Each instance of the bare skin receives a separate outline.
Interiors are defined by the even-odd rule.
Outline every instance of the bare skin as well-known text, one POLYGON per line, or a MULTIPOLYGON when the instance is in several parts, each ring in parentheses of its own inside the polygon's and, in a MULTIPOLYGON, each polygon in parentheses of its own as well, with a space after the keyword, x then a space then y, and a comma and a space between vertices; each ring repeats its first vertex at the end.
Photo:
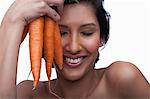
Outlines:
POLYGON ((24 21, 15 21, 19 23, 14 23, 14 20, 19 18, 13 18, 13 21, 8 18, 9 14, 4 20, 0 30, 0 39, 4 43, 0 42, 3 46, 0 50, 0 65, 2 69, 0 71, 0 79, 2 79, 0 83, 0 95, 3 96, 17 97, 19 99, 50 99, 48 98, 54 99, 58 99, 58 96, 67 99, 148 99, 149 90, 150 86, 140 71, 136 67, 136 66, 130 63, 121 61, 115 62, 106 68, 98 69, 97 70, 93 69, 94 61, 96 59, 98 52, 98 47, 102 46, 100 36, 100 29, 95 15, 91 6, 88 4, 81 3, 76 5, 65 5, 61 18, 59 22, 62 38, 63 49, 64 59, 64 67, 61 72, 56 66, 58 78, 55 80, 51 81, 51 90, 58 95, 57 97, 50 92, 48 86, 48 82, 40 82, 37 90, 32 90, 33 86, 33 81, 22 81, 16 88, 16 75, 17 59, 19 48, 20 43, 21 45, 21 38, 24 27, 28 22, 24 21), (73 58, 78 58, 79 63, 72 63, 71 59, 75 59, 73 58))
MULTIPOLYGON (((69 90, 68 90, 64 93, 69 93, 70 90, 74 95, 75 93, 76 95, 76 96, 64 99, 148 99, 149 97, 148 93, 150 87, 148 83, 139 70, 133 64, 126 62, 120 61, 118 61, 111 64, 111 65, 106 68, 95 70, 94 71, 96 75, 97 73, 97 78, 91 78, 93 79, 89 82, 84 82, 84 86, 88 86, 90 85, 91 89, 88 87, 87 88, 91 90, 89 90, 83 88, 80 81, 76 82, 76 84, 72 84, 73 87, 78 88, 77 92, 70 88, 68 88, 69 90), (81 96, 86 94, 89 93, 87 97, 81 96), (130 72, 128 73, 130 74, 126 75, 125 76, 125 72, 130 72), (80 89, 82 93, 78 93, 78 89, 80 92, 80 89), (81 86, 77 86, 78 83, 81 86), (124 72, 120 72, 120 71, 124 71, 124 72)), ((18 94, 21 99, 40 99, 44 97, 44 99, 49 99, 50 96, 53 99, 59 99, 59 98, 50 93, 48 87, 48 82, 40 82, 38 89, 34 91, 32 91, 33 86, 33 81, 24 81, 18 85, 18 94)), ((60 94, 62 93, 60 87, 56 87, 57 83, 57 80, 53 80, 52 82, 51 80, 51 90, 55 93, 61 97, 64 97, 60 94)))
MULTIPOLYGON (((133 64, 125 62, 118 61, 110 65, 109 67, 97 70, 94 70, 94 71, 97 75, 97 79, 96 78, 95 83, 92 79, 91 82, 90 87, 92 87, 92 90, 87 90, 81 88, 83 87, 80 86, 80 90, 82 90, 82 93, 79 93, 76 97, 68 98, 64 98, 67 99, 109 99, 148 99, 149 85, 148 83, 141 73, 133 64), (83 96, 80 96, 85 94, 85 92, 88 93, 90 93, 88 97, 84 98, 83 96), (125 73, 123 73, 129 70, 127 69, 131 70, 130 75, 125 75, 125 73), (121 72, 116 74, 113 70, 115 70, 115 72, 122 70, 121 69, 125 71, 123 72, 121 72), (138 77, 138 79, 134 79, 138 77), (114 79, 110 78, 113 77, 114 79), (132 75, 132 79, 131 77, 132 75)), ((23 99, 42 99, 44 96, 44 99, 49 99, 51 96, 51 99, 57 99, 59 98, 55 96, 49 92, 48 86, 48 82, 40 82, 38 89, 36 91, 32 91, 33 86, 33 81, 24 81, 18 85, 18 96, 23 99)), ((51 80, 51 88, 53 92, 58 94, 61 98, 62 97, 60 93, 61 93, 61 89, 57 88, 59 87, 55 87, 57 84, 57 80, 53 80, 52 82, 51 80)), ((66 93, 69 91, 73 92, 74 94, 77 93, 70 88, 66 93)), ((84 83, 85 86, 89 86, 89 83, 85 82, 84 83)), ((78 81, 79 85, 81 85, 81 83, 79 82, 78 81)))

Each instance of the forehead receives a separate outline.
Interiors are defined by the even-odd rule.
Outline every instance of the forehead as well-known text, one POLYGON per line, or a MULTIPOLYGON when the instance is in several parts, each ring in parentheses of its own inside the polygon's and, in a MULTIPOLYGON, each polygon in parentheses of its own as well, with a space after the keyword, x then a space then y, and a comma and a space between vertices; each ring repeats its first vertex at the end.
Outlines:
POLYGON ((75 4, 69 4, 65 5, 61 18, 60 22, 58 23, 63 24, 67 24, 71 22, 75 22, 73 23, 78 22, 82 23, 86 22, 84 23, 91 22, 98 22, 96 17, 95 12, 93 8, 90 4, 86 3, 79 3, 75 4))

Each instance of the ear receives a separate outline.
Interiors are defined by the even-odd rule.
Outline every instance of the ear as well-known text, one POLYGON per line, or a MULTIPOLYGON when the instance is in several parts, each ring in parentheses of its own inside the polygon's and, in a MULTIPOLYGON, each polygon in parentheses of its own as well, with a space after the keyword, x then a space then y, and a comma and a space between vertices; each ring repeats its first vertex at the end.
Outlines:
POLYGON ((99 47, 102 47, 104 44, 102 40, 101 40, 99 44, 99 47))
POLYGON ((102 47, 103 46, 103 42, 100 42, 99 45, 99 47, 102 47))

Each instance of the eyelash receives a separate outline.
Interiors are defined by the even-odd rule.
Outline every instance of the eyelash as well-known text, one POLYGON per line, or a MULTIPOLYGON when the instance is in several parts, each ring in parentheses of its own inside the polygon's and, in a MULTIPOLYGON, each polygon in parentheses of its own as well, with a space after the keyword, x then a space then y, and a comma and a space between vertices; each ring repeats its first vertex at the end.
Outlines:
POLYGON ((90 36, 94 33, 92 32, 82 32, 81 31, 82 35, 86 36, 90 36))
POLYGON ((62 31, 60 31, 61 36, 65 36, 68 32, 62 31))
MULTIPOLYGON (((92 32, 82 32, 80 33, 84 36, 90 36, 94 33, 92 32)), ((64 36, 68 34, 68 32, 62 31, 60 31, 61 36, 64 36)))

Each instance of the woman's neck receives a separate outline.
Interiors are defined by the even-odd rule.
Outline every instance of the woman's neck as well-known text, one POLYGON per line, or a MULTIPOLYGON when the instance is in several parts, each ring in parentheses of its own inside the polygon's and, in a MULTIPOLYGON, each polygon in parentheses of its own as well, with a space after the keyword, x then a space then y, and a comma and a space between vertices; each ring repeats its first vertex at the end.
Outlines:
POLYGON ((93 69, 87 73, 84 77, 79 80, 73 81, 66 80, 61 78, 58 78, 57 82, 56 80, 56 87, 52 90, 55 92, 59 95, 65 98, 66 99, 71 99, 72 97, 76 98, 74 97, 78 98, 76 99, 83 98, 81 99, 86 98, 91 95, 94 90, 96 87, 99 81, 99 78, 97 72, 93 69))

